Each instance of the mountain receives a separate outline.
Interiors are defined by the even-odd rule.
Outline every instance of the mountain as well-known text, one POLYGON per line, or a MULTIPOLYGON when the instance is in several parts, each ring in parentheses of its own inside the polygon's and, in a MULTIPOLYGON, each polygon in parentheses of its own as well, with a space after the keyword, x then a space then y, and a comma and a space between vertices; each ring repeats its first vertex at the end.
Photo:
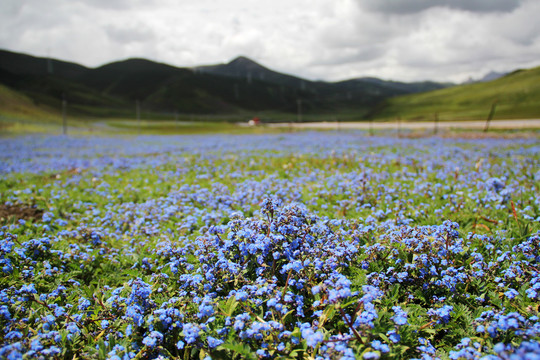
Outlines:
POLYGON ((0 69, 16 75, 30 75, 39 76, 52 75, 69 79, 75 79, 88 71, 88 68, 78 64, 47 58, 39 58, 24 54, 16 53, 4 50, 0 50, 0 69))
POLYGON ((452 83, 441 83, 429 81, 407 83, 388 80, 382 80, 378 78, 370 77, 365 77, 355 80, 365 83, 370 83, 385 88, 392 89, 397 92, 402 92, 405 94, 413 93, 424 92, 440 89, 447 87, 450 87, 456 85, 452 83))
POLYGON ((486 119, 494 106, 495 118, 505 119, 526 118, 540 118, 540 67, 527 70, 518 70, 491 81, 466 84, 428 92, 390 98, 378 105, 370 115, 371 118, 384 119, 391 119, 400 118, 406 120, 434 120, 436 113, 439 120, 460 119, 486 119))
POLYGON ((471 78, 463 83, 464 84, 468 84, 480 82, 487 82, 495 80, 509 74, 504 72, 499 72, 491 71, 482 77, 476 80, 471 77, 471 78))
POLYGON ((273 71, 244 56, 240 56, 225 64, 201 66, 193 68, 196 72, 229 77, 240 79, 244 79, 248 82, 253 82, 253 80, 257 80, 281 85, 299 88, 306 87, 306 84, 313 84, 314 82, 297 77, 273 71))
POLYGON ((154 114, 184 113, 189 114, 239 114, 263 112, 295 114, 300 103, 304 114, 324 114, 349 113, 359 118, 372 111, 377 104, 390 97, 444 87, 449 84, 423 83, 403 83, 370 78, 356 79, 332 83, 319 81, 312 81, 273 71, 245 57, 239 57, 226 64, 186 68, 182 68, 143 59, 128 59, 93 68, 54 59, 42 58, 0 50, 0 83, 32 100, 35 105, 58 109, 63 98, 67 99, 71 114, 91 117, 110 116, 122 116, 133 117, 135 102, 139 102, 143 112, 154 114))
POLYGON ((226 64, 203 66, 195 67, 194 70, 198 72, 230 77, 251 81, 255 79, 272 83, 306 89, 306 87, 320 89, 326 88, 332 91, 343 91, 348 92, 357 90, 361 92, 365 90, 367 94, 387 94, 391 96, 434 90, 454 85, 447 83, 425 82, 406 83, 382 80, 377 78, 369 77, 360 78, 331 83, 319 81, 311 81, 297 77, 273 71, 245 57, 241 56, 226 64))
POLYGON ((479 78, 478 82, 486 82, 495 80, 504 76, 508 73, 491 71, 485 75, 480 79, 479 78))

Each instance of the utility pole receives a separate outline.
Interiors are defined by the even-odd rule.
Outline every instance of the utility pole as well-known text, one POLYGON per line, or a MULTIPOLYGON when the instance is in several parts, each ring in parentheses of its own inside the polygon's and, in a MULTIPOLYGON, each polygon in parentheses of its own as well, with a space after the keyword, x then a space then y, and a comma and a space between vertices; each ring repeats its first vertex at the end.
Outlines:
POLYGON ((234 85, 234 96, 236 100, 239 100, 240 96, 239 85, 240 84, 236 83, 234 85))
POLYGON ((494 101, 491 107, 490 112, 486 121, 485 127, 483 131, 488 133, 490 122, 493 118, 498 101, 497 99, 496 101, 494 101))
POLYGON ((52 61, 50 57, 48 57, 47 60, 47 73, 49 74, 53 74, 53 66, 52 61))
POLYGON ((62 121, 63 135, 67 135, 67 102, 66 97, 64 92, 62 95, 62 121))
POLYGON ((53 74, 53 65, 52 60, 50 56, 50 52, 48 48, 47 51, 47 73, 49 74, 53 74))
POLYGON ((302 121, 302 103, 301 99, 297 99, 297 120, 300 124, 302 121))
POLYGON ((136 103, 136 117, 138 130, 139 134, 141 129, 140 118, 140 102, 137 98, 136 103))

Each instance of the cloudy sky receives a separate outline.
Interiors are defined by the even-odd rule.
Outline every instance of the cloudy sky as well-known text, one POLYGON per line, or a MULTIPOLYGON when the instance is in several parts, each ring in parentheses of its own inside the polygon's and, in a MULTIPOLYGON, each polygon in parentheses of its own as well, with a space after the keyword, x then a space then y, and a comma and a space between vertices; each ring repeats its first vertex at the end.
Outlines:
POLYGON ((309 78, 333 81, 365 76, 405 81, 430 80, 460 82, 472 77, 478 78, 490 71, 506 71, 540 65, 540 1, 536 0, 211 0, 1 0, 0 5, 0 48, 40 56, 46 56, 79 63, 91 67, 130 57, 142 57, 178 66, 192 66, 227 62, 239 55, 245 55, 272 69, 309 78))

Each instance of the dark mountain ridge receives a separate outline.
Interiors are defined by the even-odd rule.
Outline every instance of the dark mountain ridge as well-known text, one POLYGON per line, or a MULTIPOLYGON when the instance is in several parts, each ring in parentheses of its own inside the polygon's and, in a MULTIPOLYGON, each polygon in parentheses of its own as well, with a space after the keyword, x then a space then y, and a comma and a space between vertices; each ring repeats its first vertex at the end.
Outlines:
POLYGON ((426 83, 400 83, 372 78, 356 79, 332 83, 319 81, 312 81, 273 71, 245 57, 239 57, 226 64, 185 68, 177 67, 144 59, 136 58, 111 63, 95 68, 88 68, 74 63, 0 50, 0 83, 25 94, 39 104, 44 104, 54 107, 58 105, 63 97, 67 97, 71 110, 78 114, 92 116, 133 116, 134 102, 138 101, 145 111, 153 113, 174 113, 225 114, 253 112, 293 113, 297 111, 300 101, 304 113, 331 113, 346 111, 357 113, 359 117, 367 113, 380 102, 390 97, 445 87, 448 84, 426 83))
POLYGON ((240 79, 244 79, 249 82, 256 80, 268 82, 276 84, 301 88, 306 86, 306 84, 313 84, 314 82, 291 75, 276 72, 267 68, 244 56, 240 56, 225 64, 201 66, 193 68, 196 72, 236 78, 240 79))
POLYGON ((30 55, 12 52, 4 50, 0 50, 0 68, 17 75, 53 75, 65 78, 74 79, 87 72, 90 69, 79 64, 48 58, 35 57, 30 55))

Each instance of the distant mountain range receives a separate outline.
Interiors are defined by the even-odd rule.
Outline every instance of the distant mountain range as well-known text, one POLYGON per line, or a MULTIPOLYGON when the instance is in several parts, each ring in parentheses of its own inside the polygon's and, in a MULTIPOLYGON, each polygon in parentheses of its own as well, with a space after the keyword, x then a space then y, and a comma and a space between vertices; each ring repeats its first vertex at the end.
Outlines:
POLYGON ((143 112, 154 114, 170 115, 174 113, 191 114, 214 114, 295 113, 300 102, 304 113, 333 113, 353 112, 359 117, 369 114, 383 101, 396 96, 440 89, 453 85, 433 82, 404 83, 373 78, 362 78, 336 82, 312 81, 273 71, 245 57, 239 57, 226 64, 185 68, 176 67, 143 59, 130 59, 111 63, 95 68, 90 68, 74 63, 0 50, 0 84, 31 99, 35 106, 58 108, 64 97, 68 102, 71 114, 92 117, 133 116, 135 102, 139 102, 143 112))
POLYGON ((476 79, 471 78, 463 83, 464 84, 476 83, 481 82, 487 82, 495 80, 500 78, 508 74, 509 73, 503 72, 499 72, 491 71, 488 73, 481 78, 474 80, 476 79))

